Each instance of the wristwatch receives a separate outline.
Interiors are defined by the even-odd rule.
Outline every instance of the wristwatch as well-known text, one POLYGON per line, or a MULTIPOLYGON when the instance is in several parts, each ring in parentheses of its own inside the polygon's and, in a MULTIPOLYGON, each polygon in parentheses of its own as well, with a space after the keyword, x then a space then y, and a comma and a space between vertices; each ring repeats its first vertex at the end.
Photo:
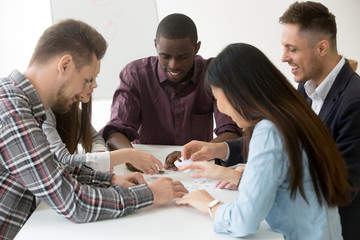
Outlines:
POLYGON ((217 201, 216 199, 212 201, 208 204, 208 208, 209 216, 210 214, 211 218, 215 218, 214 217, 212 213, 212 208, 216 206, 216 205, 220 203, 218 199, 217 201))

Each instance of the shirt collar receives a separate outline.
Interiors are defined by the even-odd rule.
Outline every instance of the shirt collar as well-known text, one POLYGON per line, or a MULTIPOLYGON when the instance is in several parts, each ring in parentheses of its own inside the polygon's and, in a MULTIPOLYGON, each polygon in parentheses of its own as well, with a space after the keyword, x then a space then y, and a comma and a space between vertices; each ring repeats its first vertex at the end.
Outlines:
POLYGON ((44 107, 42 103, 36 90, 29 80, 21 73, 17 70, 14 70, 9 76, 13 81, 25 94, 28 99, 27 99, 32 109, 32 111, 35 117, 40 119, 45 120, 46 116, 45 108, 44 107))
MULTIPOLYGON (((193 74, 190 78, 183 82, 181 83, 186 83, 190 81, 191 81, 196 84, 201 80, 197 77, 196 77, 198 73, 197 68, 199 64, 196 60, 197 60, 197 56, 195 56, 193 70, 193 74)), ((160 64, 159 59, 157 61, 157 65, 159 80, 160 83, 162 83, 166 81, 169 81, 160 64)))
POLYGON ((316 90, 316 92, 322 100, 323 101, 324 101, 337 76, 340 71, 345 63, 345 61, 344 57, 341 57, 340 61, 338 63, 335 67, 327 76, 319 86, 316 86, 315 82, 312 80, 307 81, 304 85, 305 90, 307 95, 310 97, 316 90))

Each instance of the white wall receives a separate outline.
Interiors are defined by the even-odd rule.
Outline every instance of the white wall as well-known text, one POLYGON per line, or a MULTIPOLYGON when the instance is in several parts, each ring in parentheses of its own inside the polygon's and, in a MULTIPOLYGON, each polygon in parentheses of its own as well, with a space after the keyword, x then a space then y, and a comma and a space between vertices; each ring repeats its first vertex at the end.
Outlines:
MULTIPOLYGON (((277 0, 273 1, 265 0, 161 0, 79 0, 75 1, 51 0, 0 0, 0 76, 8 75, 11 70, 16 68, 21 71, 25 70, 39 36, 52 22, 50 3, 56 8, 57 13, 55 22, 62 18, 75 17, 87 22, 95 27, 100 31, 104 29, 100 24, 111 17, 115 20, 119 20, 117 29, 121 32, 114 41, 113 36, 107 32, 102 32, 110 44, 109 49, 102 64, 101 76, 107 76, 99 79, 99 89, 94 93, 94 98, 111 98, 114 89, 118 83, 118 74, 126 63, 140 57, 156 54, 152 40, 155 34, 157 22, 170 13, 179 12, 189 15, 197 25, 202 46, 199 53, 205 57, 216 56, 227 44, 235 42, 246 42, 254 45, 263 51, 291 81, 293 77, 287 64, 281 62, 282 48, 280 43, 281 29, 278 18, 294 0, 277 0), (149 43, 145 44, 143 39, 139 40, 133 38, 137 31, 142 31, 142 37, 149 43), (153 12, 152 6, 149 6, 149 1, 158 12, 144 15, 146 11, 153 12), (98 9, 93 8, 94 3, 98 3, 98 9), (128 20, 124 20, 122 16, 129 16, 128 20), (132 28, 126 27, 127 25, 136 27, 132 28), (111 72, 111 75, 102 74, 111 72)), ((360 24, 360 0, 320 0, 336 17, 338 28, 338 51, 346 57, 354 59, 360 62, 360 33, 357 29, 360 24)), ((360 65, 356 71, 360 74, 360 65)))
POLYGON ((153 41, 154 32, 158 24, 157 12, 155 0, 75 0, 50 0, 53 20, 54 24, 62 19, 71 18, 81 20, 96 28, 104 37, 108 43, 108 48, 106 53, 101 62, 101 70, 97 77, 98 81, 99 87, 94 93, 94 98, 102 98, 111 97, 119 84, 119 72, 126 64, 133 60, 147 56, 156 54, 153 41))
MULTIPOLYGON (((290 67, 286 63, 282 63, 281 59, 283 48, 280 41, 282 26, 278 20, 279 18, 294 0, 186 0, 157 0, 158 14, 160 20, 170 13, 178 12, 183 13, 191 17, 197 25, 199 38, 202 42, 200 54, 206 57, 216 56, 224 47, 230 43, 239 42, 245 42, 254 45, 265 53, 270 59, 287 77, 293 83, 293 76, 290 71, 290 67)), ((338 32, 338 47, 339 53, 349 58, 354 59, 360 62, 360 46, 359 42, 360 36, 358 29, 360 25, 360 0, 320 0, 336 17, 338 32)), ((360 73, 359 65, 357 72, 360 73)))
MULTIPOLYGON (((280 41, 282 27, 277 20, 293 1, 289 0, 164 0, 151 0, 157 10, 157 14, 153 14, 154 20, 146 21, 139 16, 136 30, 146 32, 146 38, 151 43, 144 45, 130 39, 134 36, 126 31, 127 22, 122 20, 123 35, 115 41, 108 41, 112 44, 122 44, 122 37, 133 44, 128 44, 119 52, 113 51, 117 46, 109 46, 108 55, 118 56, 122 60, 121 64, 105 60, 107 56, 102 63, 102 71, 114 71, 114 76, 107 79, 99 79, 99 88, 95 92, 95 97, 93 115, 93 122, 96 129, 100 129, 108 121, 110 112, 110 104, 113 91, 106 91, 106 95, 96 95, 104 86, 105 82, 110 81, 118 83, 118 73, 126 63, 139 57, 155 54, 152 40, 155 35, 156 27, 153 21, 157 22, 167 15, 176 12, 184 13, 194 20, 198 28, 199 39, 203 42, 199 53, 205 57, 216 56, 227 44, 235 42, 246 42, 254 45, 263 51, 272 61, 289 79, 293 83, 290 69, 287 64, 281 62, 282 48, 280 41)), ((52 24, 52 18, 50 4, 50 0, 0 0, 0 76, 6 76, 15 68, 24 72, 37 41, 43 31, 52 24)), ((360 33, 358 29, 360 25, 360 0, 320 0, 336 17, 338 29, 338 51, 346 57, 354 59, 360 62, 360 33)), ((80 0, 72 1, 68 1, 63 11, 66 17, 73 15, 83 16, 85 21, 97 27, 100 20, 107 17, 108 12, 100 9, 101 5, 115 4, 111 11, 114 15, 118 12, 117 20, 124 11, 130 11, 130 15, 134 10, 124 9, 120 3, 127 3, 132 0, 80 0), (89 11, 89 6, 95 2, 99 5, 99 11, 93 10, 89 11)), ((136 0, 135 8, 145 12, 150 0, 136 0)), ((104 33, 105 38, 110 38, 111 34, 104 33)), ((356 71, 360 74, 360 65, 356 71)), ((58 3, 63 0, 52 0, 58 3)), ((133 17, 130 21, 134 21, 133 17)))
POLYGON ((50 6, 49 0, 33 0, 29 1, 25 0, 0 0, 0 77, 8 76, 12 70, 17 69, 21 72, 25 70, 32 55, 35 46, 40 36, 44 30, 52 24, 50 6))

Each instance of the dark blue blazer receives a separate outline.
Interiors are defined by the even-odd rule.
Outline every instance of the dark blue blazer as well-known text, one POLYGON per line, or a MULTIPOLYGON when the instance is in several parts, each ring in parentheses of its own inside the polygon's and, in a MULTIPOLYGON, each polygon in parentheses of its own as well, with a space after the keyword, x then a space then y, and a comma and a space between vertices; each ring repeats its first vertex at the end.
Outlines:
MULTIPOLYGON (((318 116, 321 118, 328 128, 343 156, 346 162, 350 184, 353 188, 352 197, 352 201, 350 205, 343 207, 339 207, 339 210, 344 240, 356 240, 360 239, 360 196, 359 192, 360 188, 360 78, 358 74, 354 72, 347 60, 336 78, 325 99, 318 116)), ((312 100, 306 95, 304 87, 304 83, 299 83, 298 88, 299 92, 304 96, 310 104, 312 100)))
MULTIPOLYGON (((354 189, 354 196, 359 193, 360 187, 360 78, 358 74, 354 72, 347 60, 346 62, 336 78, 325 99, 322 107, 318 115, 321 118, 328 128, 344 158, 348 169, 349 180, 354 189)), ((305 92, 304 83, 300 83, 298 86, 298 91, 305 97, 308 102, 312 102, 305 92)))

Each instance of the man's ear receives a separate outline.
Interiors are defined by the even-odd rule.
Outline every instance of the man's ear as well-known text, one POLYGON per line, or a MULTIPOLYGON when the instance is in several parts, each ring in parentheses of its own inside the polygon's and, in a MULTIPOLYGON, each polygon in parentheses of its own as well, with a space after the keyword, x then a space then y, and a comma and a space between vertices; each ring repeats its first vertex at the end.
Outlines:
POLYGON ((157 41, 158 40, 154 39, 154 45, 156 49, 157 47, 157 41))
POLYGON ((63 56, 62 56, 59 62, 58 67, 58 71, 61 73, 63 73, 67 71, 70 65, 70 64, 73 60, 72 61, 72 56, 68 54, 63 56))
POLYGON ((325 56, 329 51, 329 42, 326 40, 322 40, 318 42, 316 48, 317 46, 317 50, 319 54, 319 56, 325 56))
POLYGON ((199 50, 201 45, 201 41, 197 41, 199 42, 195 45, 195 54, 197 54, 199 50))

